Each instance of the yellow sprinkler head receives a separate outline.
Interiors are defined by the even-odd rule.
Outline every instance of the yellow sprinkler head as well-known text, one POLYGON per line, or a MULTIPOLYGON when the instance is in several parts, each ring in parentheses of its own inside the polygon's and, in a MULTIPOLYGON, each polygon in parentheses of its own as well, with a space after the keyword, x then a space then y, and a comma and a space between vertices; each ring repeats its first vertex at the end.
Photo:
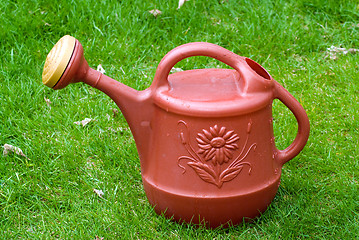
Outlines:
POLYGON ((52 88, 58 83, 65 71, 70 61, 75 48, 76 39, 73 36, 65 35, 57 42, 47 56, 44 66, 42 77, 42 82, 47 86, 52 88))

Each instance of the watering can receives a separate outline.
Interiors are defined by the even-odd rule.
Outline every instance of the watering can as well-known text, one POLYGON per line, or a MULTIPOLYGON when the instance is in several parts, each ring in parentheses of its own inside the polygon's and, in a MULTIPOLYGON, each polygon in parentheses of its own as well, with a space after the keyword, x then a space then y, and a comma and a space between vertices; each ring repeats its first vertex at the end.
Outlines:
POLYGON ((54 89, 61 89, 72 83, 83 82, 107 94, 119 107, 128 123, 136 143, 140 161, 143 186, 149 201, 157 213, 177 221, 204 225, 212 228, 239 224, 244 220, 254 218, 265 211, 275 196, 279 186, 282 166, 297 155, 306 144, 309 134, 309 122, 306 112, 297 100, 277 82, 272 78, 268 72, 253 60, 238 55, 217 45, 203 42, 188 43, 173 49, 160 61, 151 86, 144 91, 137 91, 89 67, 83 55, 83 48, 79 41, 67 35, 59 40, 47 56, 42 76, 44 84, 54 89), (292 144, 283 150, 276 149, 273 131, 272 104, 274 99, 279 99, 294 115, 298 124, 298 132, 292 144), (184 71, 170 74, 171 70, 177 62, 192 56, 205 56, 219 60, 234 69, 200 69, 184 71))

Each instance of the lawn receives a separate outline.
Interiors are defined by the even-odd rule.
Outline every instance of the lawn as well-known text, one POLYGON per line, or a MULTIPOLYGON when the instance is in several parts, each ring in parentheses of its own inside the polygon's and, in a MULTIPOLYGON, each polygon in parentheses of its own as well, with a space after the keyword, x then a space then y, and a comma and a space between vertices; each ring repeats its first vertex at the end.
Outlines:
MULTIPOLYGON (((178 1, 29 1, 2 0, 0 7, 0 146, 7 144, 20 148, 25 156, 14 153, 0 154, 0 234, 2 239, 197 239, 283 239, 302 238, 325 239, 359 239, 359 113, 359 52, 354 49, 359 49, 359 3, 354 0, 298 0, 188 1, 178 10, 178 1), (41 75, 46 56, 58 39, 67 34, 72 35, 82 43, 87 61, 95 69, 101 64, 107 75, 137 90, 143 90, 150 86, 158 64, 164 55, 175 47, 185 43, 199 41, 215 43, 239 55, 251 58, 260 64, 306 108, 311 124, 311 132, 307 145, 299 155, 283 166, 280 189, 268 210, 255 220, 225 229, 212 230, 191 225, 175 223, 156 214, 146 199, 141 180, 141 170, 135 143, 124 117, 108 96, 85 84, 73 84, 62 90, 55 91, 41 84, 41 75), (85 126, 73 124, 86 118, 93 119, 85 126), (155 17, 149 11, 158 8, 162 13, 155 17), (101 190, 104 194, 100 196, 93 189, 101 190), (347 52, 340 48, 353 49, 347 52)), ((274 118, 274 131, 278 148, 284 149, 294 140, 297 129, 295 118, 283 104, 276 99, 273 104, 274 118)), ((214 59, 203 57, 193 57, 182 61, 175 66, 185 70, 201 68, 229 68, 214 59)))

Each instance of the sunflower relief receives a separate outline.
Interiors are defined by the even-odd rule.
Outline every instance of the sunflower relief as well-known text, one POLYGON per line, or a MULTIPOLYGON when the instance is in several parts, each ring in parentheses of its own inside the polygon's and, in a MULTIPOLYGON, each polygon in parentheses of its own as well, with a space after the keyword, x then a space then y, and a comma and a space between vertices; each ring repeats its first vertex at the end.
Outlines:
POLYGON ((216 124, 208 129, 204 129, 198 133, 196 138, 197 144, 197 151, 194 149, 189 140, 189 132, 187 123, 181 120, 177 124, 185 126, 185 131, 180 131, 181 140, 189 155, 178 157, 178 166, 183 169, 183 175, 186 171, 186 168, 179 163, 183 160, 188 160, 187 165, 193 169, 202 180, 215 185, 220 189, 224 183, 236 178, 246 164, 249 168, 248 172, 250 175, 251 169, 251 164, 248 162, 243 162, 251 150, 256 148, 256 143, 251 145, 245 153, 245 150, 247 145, 252 123, 250 119, 247 129, 247 136, 243 147, 240 153, 234 158, 236 152, 239 148, 238 142, 240 138, 233 130, 229 130, 225 127, 220 127, 216 124))

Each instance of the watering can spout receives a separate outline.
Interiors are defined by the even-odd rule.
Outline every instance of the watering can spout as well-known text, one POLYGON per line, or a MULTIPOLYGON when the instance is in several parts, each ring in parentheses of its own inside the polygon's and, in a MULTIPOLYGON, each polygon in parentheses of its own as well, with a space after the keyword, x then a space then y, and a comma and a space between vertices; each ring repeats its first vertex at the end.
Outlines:
POLYGON ((73 37, 66 35, 57 42, 48 55, 46 59, 42 76, 43 83, 47 86, 56 90, 61 89, 72 83, 83 82, 107 94, 118 106, 129 124, 131 131, 135 139, 138 150, 140 156, 147 152, 151 129, 150 118, 152 115, 152 105, 150 102, 150 90, 138 91, 127 86, 89 67, 83 53, 83 48, 80 42, 73 37))

